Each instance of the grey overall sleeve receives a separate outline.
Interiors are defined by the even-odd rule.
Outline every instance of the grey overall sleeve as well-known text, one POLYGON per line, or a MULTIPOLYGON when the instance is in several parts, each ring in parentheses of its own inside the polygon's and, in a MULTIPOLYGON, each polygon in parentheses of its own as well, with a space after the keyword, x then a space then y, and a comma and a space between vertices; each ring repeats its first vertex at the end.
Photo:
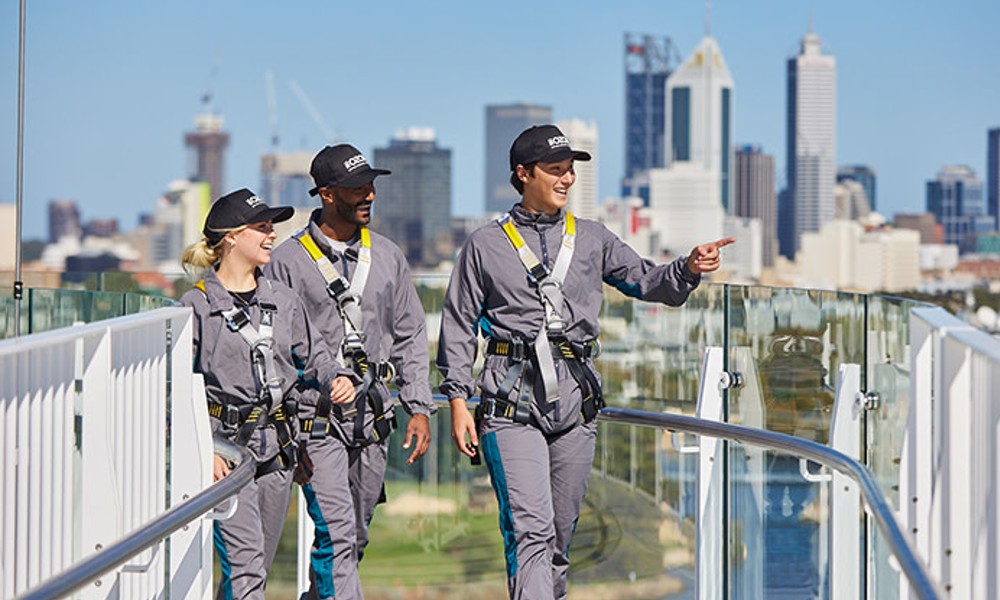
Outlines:
POLYGON ((392 335, 393 339, 389 360, 397 367, 398 372, 396 382, 401 403, 408 414, 432 415, 437 409, 431 397, 429 379, 429 355, 426 328, 426 318, 411 277, 408 265, 402 259, 399 266, 394 293, 394 303, 395 311, 392 335))
POLYGON ((438 390, 448 398, 469 398, 474 392, 472 369, 476 357, 477 345, 478 322, 485 295, 482 279, 479 272, 477 252, 472 237, 463 248, 451 275, 442 312, 437 365, 444 379, 438 390))
POLYGON ((689 295, 700 283, 701 277, 692 273, 687 266, 687 256, 683 256, 669 263, 658 265, 647 259, 640 257, 636 251, 602 225, 604 265, 603 280, 629 297, 676 306, 683 304, 689 295))

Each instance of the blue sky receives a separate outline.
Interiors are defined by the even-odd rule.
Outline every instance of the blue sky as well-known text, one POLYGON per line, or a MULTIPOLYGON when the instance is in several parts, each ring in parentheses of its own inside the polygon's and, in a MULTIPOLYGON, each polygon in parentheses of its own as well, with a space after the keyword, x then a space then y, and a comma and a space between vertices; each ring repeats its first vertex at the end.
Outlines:
MULTIPOLYGON (((259 187, 259 155, 268 150, 271 131, 265 80, 267 70, 274 76, 280 149, 316 151, 329 141, 290 88, 297 81, 335 135, 371 154, 373 147, 386 145, 396 130, 410 126, 433 126, 441 145, 453 151, 453 211, 474 215, 482 208, 484 106, 521 101, 552 105, 555 118, 595 119, 600 131, 600 197, 615 195, 623 167, 623 36, 626 31, 670 36, 686 56, 705 34, 704 0, 643 0, 507 3, 460 0, 409 2, 178 0, 151 2, 28 1, 24 197, 24 239, 45 236, 47 202, 54 198, 76 198, 85 219, 117 216, 123 229, 132 229, 171 180, 188 176, 188 157, 181 138, 201 109, 202 92, 211 88, 232 140, 227 162, 227 187, 259 187)), ((735 141, 759 144, 777 159, 779 181, 784 179, 785 60, 794 53, 810 22, 838 62, 837 163, 867 163, 879 171, 879 209, 886 213, 923 211, 925 183, 945 164, 968 164, 985 180, 986 129, 1000 126, 1000 3, 995 0, 713 0, 711 27, 735 80, 735 141)), ((18 1, 0 3, 0 202, 15 202, 18 1)))

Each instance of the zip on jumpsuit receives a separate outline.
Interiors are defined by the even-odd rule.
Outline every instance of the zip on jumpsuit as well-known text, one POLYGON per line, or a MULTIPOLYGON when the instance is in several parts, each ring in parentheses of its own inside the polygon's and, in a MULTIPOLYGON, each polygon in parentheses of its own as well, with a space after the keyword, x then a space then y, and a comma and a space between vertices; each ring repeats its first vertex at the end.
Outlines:
MULTIPOLYGON (((523 599, 565 598, 570 542, 588 485, 596 441, 596 424, 585 402, 580 380, 600 382, 589 351, 600 334, 598 315, 602 305, 602 281, 633 298, 676 306, 683 303, 701 280, 686 267, 686 256, 660 266, 642 257, 599 222, 577 218, 573 255, 562 288, 565 345, 576 349, 571 356, 560 353, 558 340, 552 340, 559 395, 558 402, 548 402, 538 371, 538 358, 531 355, 531 346, 546 320, 537 287, 499 223, 487 224, 473 233, 464 245, 450 279, 443 310, 437 366, 445 378, 439 389, 448 398, 470 398, 479 387, 483 409, 477 410, 477 433, 499 506, 499 523, 504 542, 509 597, 523 599), (508 374, 519 361, 508 348, 519 345, 529 360, 517 385, 510 389, 508 374), (475 383, 472 376, 479 332, 488 340, 484 366, 475 383), (517 399, 528 397, 530 414, 516 419, 517 399), (588 377, 573 376, 581 363, 588 377)), ((551 270, 561 248, 566 218, 564 209, 552 215, 533 213, 516 204, 508 214, 522 238, 541 263, 551 270)))
MULTIPOLYGON (((363 348, 368 367, 380 375, 372 382, 366 405, 357 387, 356 415, 332 410, 328 423, 316 418, 320 394, 304 389, 299 413, 303 420, 302 443, 313 466, 311 481, 302 488, 316 530, 310 564, 310 588, 306 598, 362 598, 357 566, 368 543, 368 528, 377 504, 384 499, 384 480, 388 451, 388 429, 376 430, 376 396, 383 405, 383 421, 395 424, 394 402, 385 384, 394 382, 404 411, 410 415, 433 415, 437 410, 431 396, 425 317, 403 252, 389 239, 368 229, 371 257, 370 268, 360 301, 363 324, 363 348)), ((336 353, 345 341, 345 322, 316 262, 297 236, 306 232, 320 253, 331 263, 336 274, 351 282, 356 272, 361 248, 361 235, 354 236, 343 252, 334 249, 320 228, 321 209, 316 209, 306 229, 277 246, 265 271, 268 276, 290 286, 302 299, 311 320, 336 353)))
MULTIPOLYGON (((276 373, 266 376, 279 379, 284 406, 267 405, 245 443, 258 462, 257 476, 237 496, 237 509, 231 519, 214 522, 214 541, 222 575, 217 592, 218 599, 263 599, 267 575, 273 560, 289 503, 294 453, 295 427, 293 389, 300 371, 293 362, 298 361, 304 376, 318 382, 321 389, 328 395, 333 378, 343 375, 356 379, 337 363, 328 347, 307 320, 305 311, 297 296, 287 286, 265 280, 258 270, 256 294, 242 312, 250 319, 245 326, 259 331, 265 313, 270 312, 273 320, 273 351, 276 373), (278 430, 289 426, 291 438, 278 430), (282 440, 290 441, 292 447, 282 447, 282 440)), ((202 283, 204 290, 192 289, 181 298, 181 304, 193 308, 194 371, 204 376, 213 433, 234 439, 239 438, 248 410, 269 396, 262 396, 250 345, 239 332, 230 327, 224 314, 234 308, 234 299, 213 272, 209 270, 202 283)))

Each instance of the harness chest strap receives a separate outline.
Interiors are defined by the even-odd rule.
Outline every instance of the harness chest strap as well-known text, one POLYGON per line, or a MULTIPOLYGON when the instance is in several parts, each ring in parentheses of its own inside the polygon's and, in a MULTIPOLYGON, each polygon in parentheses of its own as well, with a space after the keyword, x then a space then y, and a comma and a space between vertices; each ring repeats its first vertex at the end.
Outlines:
MULTIPOLYGON (((355 271, 350 283, 340 276, 331 262, 305 228, 294 236, 311 257, 327 284, 327 289, 331 297, 336 303, 344 325, 345 336, 340 350, 341 365, 361 371, 363 382, 358 398, 372 397, 375 423, 374 434, 376 441, 384 439, 391 430, 392 425, 385 417, 385 400, 374 380, 383 377, 382 365, 369 365, 363 344, 363 332, 364 322, 360 304, 371 267, 371 236, 367 227, 361 227, 359 233, 360 241, 355 271)), ((329 398, 321 398, 314 421, 308 424, 312 438, 326 436, 326 426, 331 408, 329 398), (322 428, 315 422, 323 422, 322 428)), ((355 439, 363 436, 363 425, 366 402, 356 402, 341 413, 344 418, 355 417, 355 439)), ((393 371, 391 363, 387 363, 386 375, 393 371)))
POLYGON ((371 246, 370 233, 367 227, 361 227, 357 264, 354 275, 349 283, 338 273, 330 260, 321 250, 306 228, 294 235, 313 260, 327 284, 328 292, 335 301, 344 324, 345 335, 340 357, 341 363, 346 366, 348 357, 344 356, 344 349, 350 352, 362 349, 363 316, 360 303, 367 281, 371 265, 371 246))
POLYGON ((565 321, 562 316, 563 303, 562 285, 565 280, 575 247, 575 216, 566 210, 561 246, 551 271, 544 266, 520 235, 509 212, 502 216, 498 222, 528 273, 535 282, 544 313, 544 326, 537 334, 534 343, 535 353, 543 381, 547 402, 554 403, 559 400, 558 380, 548 336, 562 336, 565 331, 565 321))
MULTIPOLYGON (((294 456, 289 450, 292 440, 285 409, 281 378, 277 376, 278 372, 274 355, 273 327, 277 307, 268 303, 258 302, 261 310, 261 321, 259 329, 254 329, 246 312, 235 306, 222 312, 228 329, 239 333, 251 349, 251 359, 254 366, 254 371, 261 393, 256 404, 246 415, 242 424, 238 424, 237 441, 242 445, 246 445, 254 428, 263 424, 270 412, 275 422, 284 422, 286 426, 277 428, 278 437, 282 447, 280 454, 286 466, 294 460, 294 456), (264 399, 269 400, 269 406, 264 405, 264 399)), ((210 415, 224 420, 225 404, 219 403, 217 407, 210 406, 210 415)), ((204 280, 199 280, 194 286, 207 296, 204 280)))

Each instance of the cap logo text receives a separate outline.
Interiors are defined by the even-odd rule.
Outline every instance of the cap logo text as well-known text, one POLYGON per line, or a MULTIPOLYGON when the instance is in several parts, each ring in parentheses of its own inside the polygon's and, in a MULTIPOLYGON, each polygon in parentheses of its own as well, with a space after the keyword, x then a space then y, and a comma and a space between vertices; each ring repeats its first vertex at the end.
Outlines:
POLYGON ((250 196, 245 201, 250 208, 254 208, 264 203, 259 197, 255 196, 250 196))
POLYGON ((358 154, 345 161, 344 162, 344 166, 348 171, 352 171, 357 168, 363 165, 367 165, 367 161, 363 155, 358 154))
POLYGON ((550 148, 565 147, 569 147, 569 142, 565 136, 555 136, 548 139, 547 142, 550 148))

